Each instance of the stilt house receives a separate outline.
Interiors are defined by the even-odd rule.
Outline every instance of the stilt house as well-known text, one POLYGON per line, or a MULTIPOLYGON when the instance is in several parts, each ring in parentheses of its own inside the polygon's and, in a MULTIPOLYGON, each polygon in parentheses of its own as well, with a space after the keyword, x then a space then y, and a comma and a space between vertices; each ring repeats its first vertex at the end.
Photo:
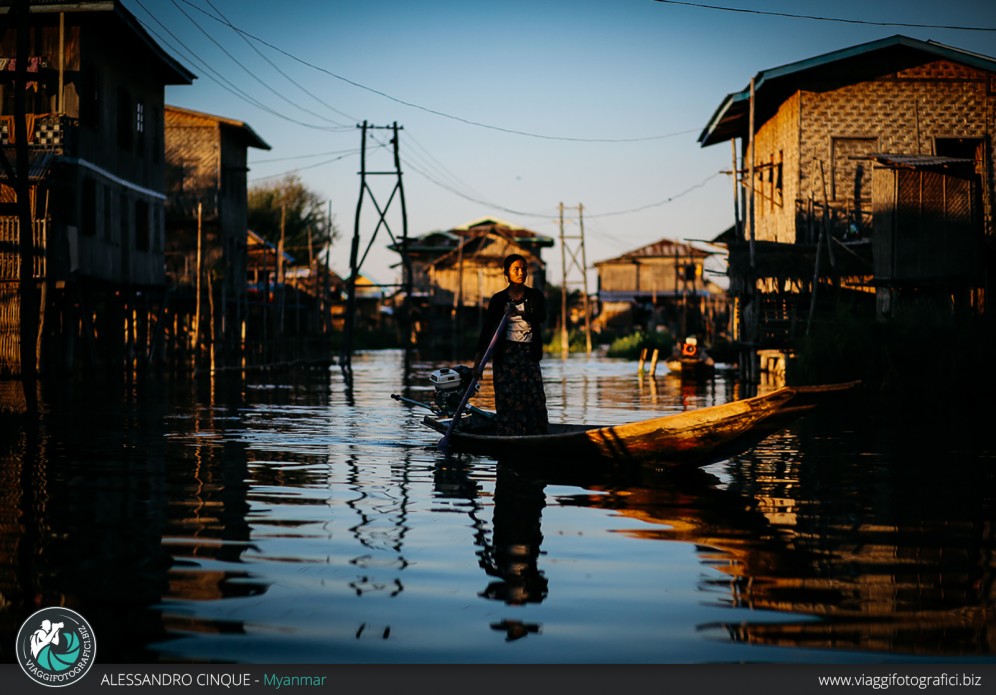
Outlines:
POLYGON ((786 348, 813 322, 830 314, 826 299, 845 296, 881 319, 927 306, 940 313, 985 313, 985 290, 993 271, 993 170, 992 126, 996 109, 996 59, 930 41, 894 36, 758 72, 743 91, 727 95, 698 138, 702 147, 730 141, 740 190, 729 247, 730 291, 735 304, 737 337, 747 349, 786 348))
POLYGON ((598 276, 598 313, 597 326, 608 326, 626 329, 637 327, 653 331, 659 326, 665 327, 675 336, 682 339, 691 333, 711 338, 724 329, 726 297, 723 289, 705 277, 703 264, 713 253, 689 244, 668 239, 662 239, 616 257, 594 263, 598 276))
POLYGON ((244 122, 173 106, 165 106, 166 204, 166 272, 170 285, 172 309, 188 327, 199 316, 203 324, 196 333, 224 347, 222 354, 230 361, 238 358, 241 336, 246 334, 245 322, 248 315, 246 279, 248 270, 247 224, 247 152, 250 147, 269 151, 270 146, 244 122))
MULTIPOLYGON (((542 249, 552 247, 554 240, 520 226, 492 217, 484 217, 445 231, 437 231, 409 239, 405 247, 412 270, 412 290, 411 307, 414 325, 437 341, 449 341, 451 337, 478 324, 481 315, 491 296, 508 285, 503 274, 503 258, 512 253, 519 253, 527 260, 529 285, 543 291, 546 285, 546 266, 541 257, 542 249)), ((401 245, 391 245, 390 249, 402 254, 401 245)))
POLYGON ((40 3, 9 0, 0 3, 0 151, 4 166, 0 167, 0 311, 0 370, 10 373, 49 367, 70 367, 79 359, 89 363, 147 356, 155 338, 164 285, 164 86, 191 83, 195 76, 166 53, 118 0, 40 3), (21 234, 30 234, 30 243, 21 246, 21 234), (20 270, 28 262, 28 278, 20 270))

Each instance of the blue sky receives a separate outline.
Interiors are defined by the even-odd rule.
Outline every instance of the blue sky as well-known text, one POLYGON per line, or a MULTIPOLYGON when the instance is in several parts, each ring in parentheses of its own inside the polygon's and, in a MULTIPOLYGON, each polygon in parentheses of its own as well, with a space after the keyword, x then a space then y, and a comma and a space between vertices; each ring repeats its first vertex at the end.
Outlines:
MULTIPOLYGON (((245 121, 272 147, 270 151, 250 150, 250 184, 294 171, 330 205, 342 235, 332 252, 331 267, 346 274, 359 190, 359 122, 402 126, 400 145, 409 235, 450 228, 479 217, 496 216, 554 238, 559 237, 558 203, 566 205, 566 234, 577 234, 577 205, 582 203, 588 265, 665 237, 683 240, 711 240, 733 222, 732 194, 730 146, 699 147, 697 137, 726 93, 742 90, 756 72, 897 33, 935 41, 996 57, 996 32, 819 21, 643 0, 446 0, 305 0, 279 3, 254 0, 123 0, 161 45, 199 77, 192 85, 167 88, 167 103, 245 121)), ((979 0, 920 3, 899 0, 812 2, 801 0, 713 0, 715 6, 868 22, 996 28, 996 2, 979 0)), ((385 250, 390 238, 381 229, 361 270, 383 284, 398 281, 397 255, 385 250)), ((393 168, 384 130, 368 140, 368 170, 393 168)), ((359 224, 364 246, 369 241, 378 218, 368 197, 359 224)), ((384 206, 394 182, 389 176, 370 179, 376 200, 384 206)), ((560 249, 546 250, 549 280, 561 281, 560 249)), ((387 218, 393 232, 401 234, 400 206, 393 202, 387 218)))

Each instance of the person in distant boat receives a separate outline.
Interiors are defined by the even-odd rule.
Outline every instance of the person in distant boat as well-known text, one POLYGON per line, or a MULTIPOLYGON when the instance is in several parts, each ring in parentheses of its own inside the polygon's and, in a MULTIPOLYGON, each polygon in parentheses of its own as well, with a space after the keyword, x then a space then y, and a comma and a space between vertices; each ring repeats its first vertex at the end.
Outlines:
POLYGON ((698 354, 697 338, 693 336, 689 336, 684 342, 681 347, 681 356, 687 358, 695 358, 698 354))
POLYGON ((479 379, 485 370, 481 360, 505 313, 506 307, 510 307, 509 319, 503 334, 499 336, 493 354, 493 376, 497 416, 496 433, 505 436, 546 434, 548 425, 548 416, 540 366, 543 351, 542 328, 546 318, 545 298, 542 292, 525 284, 528 271, 526 259, 521 254, 510 254, 503 260, 503 271, 509 287, 496 293, 491 297, 479 338, 474 363, 474 373, 479 379))

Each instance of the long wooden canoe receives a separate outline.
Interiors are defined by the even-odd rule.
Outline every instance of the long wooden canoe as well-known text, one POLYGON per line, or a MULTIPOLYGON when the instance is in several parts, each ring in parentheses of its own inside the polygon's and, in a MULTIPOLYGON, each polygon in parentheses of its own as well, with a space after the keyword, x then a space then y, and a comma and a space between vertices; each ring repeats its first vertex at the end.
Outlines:
MULTIPOLYGON (((607 426, 568 424, 550 424, 548 434, 512 437, 494 435, 494 419, 481 411, 465 414, 452 433, 449 445, 451 451, 485 455, 508 461, 524 460, 552 462, 606 460, 618 462, 650 462, 676 465, 703 464, 748 448, 812 408, 822 395, 850 390, 856 383, 810 387, 785 387, 761 396, 624 424, 607 426)), ((422 423, 438 432, 446 433, 451 418, 427 415, 422 423)))

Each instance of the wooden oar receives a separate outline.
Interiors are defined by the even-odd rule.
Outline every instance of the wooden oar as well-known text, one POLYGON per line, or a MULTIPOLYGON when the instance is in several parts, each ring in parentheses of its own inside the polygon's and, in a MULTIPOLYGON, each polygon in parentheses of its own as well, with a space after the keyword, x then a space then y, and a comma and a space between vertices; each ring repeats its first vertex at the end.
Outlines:
POLYGON ((461 417, 469 399, 473 393, 478 380, 477 373, 482 373, 485 366, 489 360, 499 338, 507 325, 512 304, 508 305, 490 342, 481 359, 480 363, 472 376, 467 388, 450 422, 446 432, 437 445, 440 451, 447 455, 448 451, 449 440, 457 422, 461 417))

